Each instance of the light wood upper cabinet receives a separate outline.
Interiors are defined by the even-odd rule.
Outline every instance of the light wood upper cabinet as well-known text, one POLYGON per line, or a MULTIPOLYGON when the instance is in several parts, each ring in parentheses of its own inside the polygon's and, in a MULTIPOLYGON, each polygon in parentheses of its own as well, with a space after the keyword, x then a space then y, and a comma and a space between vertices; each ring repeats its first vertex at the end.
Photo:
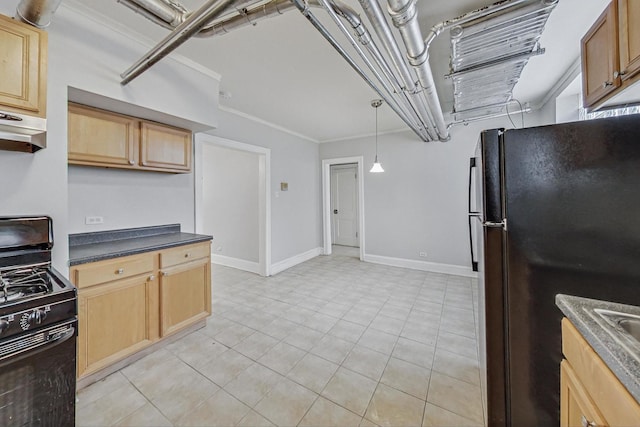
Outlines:
POLYGON ((68 161, 72 164, 119 167, 129 167, 137 164, 137 143, 139 136, 138 121, 133 118, 79 105, 70 104, 68 112, 68 161))
POLYGON ((640 425, 640 405, 591 347, 566 317, 562 322, 562 351, 566 359, 561 364, 561 377, 560 422, 561 427, 577 427, 586 425, 609 426, 625 426, 640 425))
POLYGON ((23 113, 40 117, 46 117, 46 85, 47 63, 47 33, 31 26, 0 15, 0 77, 0 110, 5 111, 23 113))
POLYGON ((591 107, 620 86, 620 79, 617 74, 619 61, 619 53, 617 31, 617 6, 614 0, 598 19, 581 41, 583 93, 583 102, 585 107, 591 107))
POLYGON ((640 102, 640 94, 637 83, 640 79, 640 1, 634 0, 613 0, 584 37, 581 42, 582 52, 583 105, 590 111, 602 107, 613 107, 617 105, 624 105, 640 102))
POLYGON ((144 167, 161 169, 166 170, 189 171, 191 167, 191 153, 192 139, 191 132, 184 130, 149 122, 141 122, 140 164, 144 167))
POLYGON ((86 106, 70 103, 68 117, 68 162, 72 164, 177 173, 187 173, 191 171, 192 135, 190 131, 147 121, 86 106))
POLYGON ((619 22, 620 67, 622 75, 622 79, 626 80, 636 75, 640 68, 640 3, 636 0, 618 0, 619 22))

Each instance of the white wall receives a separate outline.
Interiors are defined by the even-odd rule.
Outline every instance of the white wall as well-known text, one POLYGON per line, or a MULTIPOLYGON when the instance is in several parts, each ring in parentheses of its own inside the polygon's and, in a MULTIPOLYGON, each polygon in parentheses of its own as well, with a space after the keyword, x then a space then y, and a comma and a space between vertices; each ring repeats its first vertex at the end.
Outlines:
MULTIPOLYGON (((120 87, 118 75, 148 49, 131 38, 114 32, 75 12, 63 3, 58 10, 48 31, 49 39, 47 118, 47 148, 34 154, 15 153, 0 151, 0 215, 47 214, 53 216, 55 241, 53 256, 54 265, 63 272, 67 271, 68 249, 67 237, 70 231, 84 228, 77 222, 83 208, 104 203, 103 213, 113 206, 105 195, 121 194, 117 190, 138 180, 138 176, 129 182, 123 182, 130 175, 123 175, 116 179, 97 168, 84 177, 103 182, 102 192, 95 191, 89 194, 83 189, 77 193, 75 185, 81 177, 72 171, 70 180, 73 190, 69 199, 67 172, 67 114, 68 88, 73 87, 130 105, 133 111, 149 114, 148 118, 156 118, 156 112, 165 112, 159 116, 175 118, 175 123, 191 124, 203 129, 216 125, 218 80, 170 59, 164 60, 127 87, 120 87), (109 187, 113 180, 116 186, 109 187)), ((186 196, 187 191, 171 192, 179 197, 172 203, 184 209, 185 215, 168 217, 154 204, 158 193, 154 190, 147 193, 140 193, 136 201, 147 208, 135 213, 127 212, 112 223, 115 228, 139 225, 132 220, 143 218, 145 225, 157 223, 179 222, 188 230, 193 228, 193 195, 186 196)), ((0 1, 0 13, 13 16, 18 0, 0 1)), ((155 184, 156 190, 166 185, 166 181, 160 180, 155 184)), ((116 218, 112 212, 107 218, 116 218)), ((183 188, 193 188, 192 183, 183 188)))
POLYGON ((156 172, 147 172, 77 166, 69 166, 68 175, 68 211, 69 233, 75 233, 177 223, 181 224, 183 231, 194 231, 194 181, 193 174, 172 174, 156 172), (85 225, 85 216, 100 216, 104 218, 104 223, 100 225, 85 225))
POLYGON ((218 147, 211 144, 203 144, 202 149, 203 232, 214 236, 215 240, 212 250, 216 254, 252 262, 259 262, 259 154, 218 147))
MULTIPOLYGON (((452 128, 452 140, 446 143, 431 142, 423 143, 412 132, 378 135, 378 158, 386 172, 378 174, 364 173, 366 255, 371 255, 438 264, 446 271, 461 271, 457 267, 470 267, 469 241, 467 219, 467 195, 469 158, 473 156, 480 132, 485 129, 502 127, 509 128, 513 127, 506 117, 452 128), (428 257, 420 257, 418 252, 426 252, 428 257)), ((366 171, 372 165, 375 153, 374 137, 320 144, 320 158, 325 159, 364 155, 366 171)), ((548 111, 525 115, 525 127, 546 123, 548 111)), ((514 118, 514 122, 520 126, 520 117, 514 118)))
POLYGON ((318 144, 221 109, 219 113, 219 129, 207 132, 213 135, 271 149, 271 177, 272 263, 276 263, 321 247, 321 184, 319 151, 318 144), (289 182, 288 192, 280 192, 280 182, 289 182))

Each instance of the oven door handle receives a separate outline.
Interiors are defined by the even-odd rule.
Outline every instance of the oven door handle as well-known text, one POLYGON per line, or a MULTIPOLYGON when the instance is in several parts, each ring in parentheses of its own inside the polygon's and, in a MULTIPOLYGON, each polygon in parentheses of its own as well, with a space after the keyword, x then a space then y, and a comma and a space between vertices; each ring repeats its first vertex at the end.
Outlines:
MULTIPOLYGON (((68 324, 67 323, 68 329, 62 333, 57 334, 53 336, 49 336, 43 341, 4 355, 0 356, 0 368, 19 361, 55 347, 75 336, 75 328, 72 322, 68 324)), ((52 332, 51 330, 44 332, 39 332, 42 333, 52 332)), ((59 326, 51 329, 58 329, 61 326, 59 326)), ((0 346, 1 351, 3 346, 0 346)))

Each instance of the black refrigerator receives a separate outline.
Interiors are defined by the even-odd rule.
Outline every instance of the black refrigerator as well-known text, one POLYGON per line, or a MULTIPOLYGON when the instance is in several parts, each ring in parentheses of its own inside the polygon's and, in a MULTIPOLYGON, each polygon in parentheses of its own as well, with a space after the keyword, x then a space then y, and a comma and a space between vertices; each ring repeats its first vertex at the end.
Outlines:
POLYGON ((478 268, 479 337, 483 392, 488 416, 488 425, 533 426, 559 426, 559 366, 561 359, 561 313, 555 305, 555 295, 561 293, 636 305, 640 305, 640 116, 626 116, 581 122, 512 130, 489 130, 482 133, 470 165, 469 186, 469 224, 473 266, 478 268))

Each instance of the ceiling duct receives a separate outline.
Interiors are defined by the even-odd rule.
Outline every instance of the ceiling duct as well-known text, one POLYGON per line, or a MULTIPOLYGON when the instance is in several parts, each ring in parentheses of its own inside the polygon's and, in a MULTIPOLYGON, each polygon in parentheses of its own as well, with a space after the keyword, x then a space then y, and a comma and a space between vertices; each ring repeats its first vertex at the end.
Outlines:
POLYGON ((472 112, 471 118, 498 113, 511 99, 511 93, 528 58, 544 51, 536 46, 549 14, 558 0, 505 0, 434 26, 426 38, 422 36, 418 21, 416 0, 388 0, 388 11, 401 36, 406 52, 403 56, 377 0, 358 0, 375 33, 369 32, 365 24, 354 10, 337 0, 252 0, 243 2, 239 0, 210 0, 198 10, 192 13, 173 0, 117 0, 122 4, 173 32, 121 75, 124 86, 191 37, 207 37, 225 34, 243 26, 254 25, 258 20, 278 15, 296 7, 364 80, 423 141, 449 141, 449 127, 465 120, 456 115, 454 123, 446 124, 429 62, 429 49, 433 40, 444 30, 452 29, 452 70, 449 76, 454 82, 454 113, 472 112), (346 49, 315 15, 311 7, 326 11, 351 47, 346 49), (481 46, 488 46, 485 54, 481 46))
POLYGON ((530 58, 545 52, 539 45, 539 40, 549 16, 559 0, 529 0, 497 3, 501 10, 488 14, 479 12, 477 18, 470 14, 470 19, 460 18, 451 22, 451 72, 447 77, 453 80, 454 90, 454 112, 456 120, 463 120, 505 113, 508 104, 513 98, 513 90, 530 58))
POLYGON ((18 5, 16 9, 16 18, 21 21, 41 29, 48 27, 50 25, 52 16, 59 6, 62 0, 22 0, 18 5))

